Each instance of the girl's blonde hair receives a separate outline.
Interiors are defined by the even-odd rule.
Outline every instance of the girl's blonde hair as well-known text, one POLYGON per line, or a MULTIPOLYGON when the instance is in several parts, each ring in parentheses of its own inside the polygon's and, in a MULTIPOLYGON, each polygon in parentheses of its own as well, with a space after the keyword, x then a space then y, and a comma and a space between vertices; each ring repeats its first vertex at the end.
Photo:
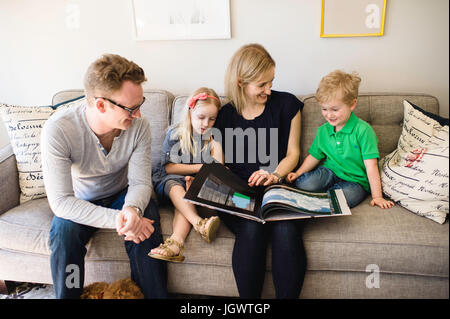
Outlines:
POLYGON ((225 93, 230 102, 236 109, 238 113, 242 115, 242 111, 245 107, 247 103, 247 99, 244 90, 244 88, 248 83, 259 80, 263 74, 271 68, 275 66, 275 62, 265 48, 259 44, 254 43, 242 46, 232 57, 228 66, 225 77, 225 93))
POLYGON ((341 99, 344 104, 349 106, 353 104, 354 100, 358 98, 359 84, 360 86, 361 79, 357 73, 352 71, 351 75, 340 70, 336 70, 323 77, 321 80, 315 95, 317 100, 320 104, 328 102, 339 96, 341 93, 341 99))
MULTIPOLYGON (((176 133, 179 138, 181 149, 183 153, 197 154, 197 146, 194 140, 194 134, 192 126, 191 115, 191 109, 188 105, 190 99, 195 96, 201 93, 205 93, 209 96, 214 96, 215 98, 208 97, 204 100, 197 100, 193 109, 192 110, 199 106, 207 104, 212 104, 216 106, 218 110, 221 108, 221 103, 218 95, 213 89, 205 87, 201 87, 190 94, 190 95, 186 101, 185 112, 186 112, 184 117, 176 129, 176 133)), ((212 135, 202 148, 202 152, 212 140, 212 135)))

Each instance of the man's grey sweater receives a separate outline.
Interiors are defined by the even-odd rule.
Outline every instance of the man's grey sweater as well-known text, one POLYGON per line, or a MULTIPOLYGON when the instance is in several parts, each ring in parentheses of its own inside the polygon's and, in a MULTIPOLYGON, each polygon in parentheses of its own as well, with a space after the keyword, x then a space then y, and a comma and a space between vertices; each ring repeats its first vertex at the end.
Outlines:
POLYGON ((98 228, 115 228, 115 219, 120 210, 101 207, 88 202, 93 200, 105 198, 114 195, 128 186, 124 206, 138 206, 143 212, 149 202, 152 191, 151 168, 151 135, 148 120, 144 118, 134 119, 131 127, 127 130, 123 131, 115 139, 108 154, 97 137, 87 123, 85 112, 87 105, 82 106, 57 112, 47 120, 42 131, 41 140, 42 167, 45 187, 50 206, 56 216, 71 220, 77 223, 92 226, 98 228))

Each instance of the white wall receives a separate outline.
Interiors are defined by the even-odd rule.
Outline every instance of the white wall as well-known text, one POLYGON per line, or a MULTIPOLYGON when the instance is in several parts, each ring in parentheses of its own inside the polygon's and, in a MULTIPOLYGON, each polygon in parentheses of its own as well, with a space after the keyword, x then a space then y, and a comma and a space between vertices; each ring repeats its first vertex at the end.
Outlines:
MULTIPOLYGON (((274 89, 289 91, 298 95, 314 93, 320 78, 334 69, 341 68, 347 71, 357 70, 362 77, 361 91, 392 91, 428 93, 438 97, 440 104, 440 114, 449 117, 449 0, 387 0, 385 35, 381 37, 335 38, 320 38, 321 0, 231 0, 231 16, 232 36, 230 40, 150 41, 135 42, 133 36, 131 0, 0 0, 0 102, 21 105, 50 105, 52 95, 59 90, 82 87, 82 79, 87 66, 103 53, 108 52, 120 54, 140 64, 144 69, 149 80, 143 88, 165 89, 175 94, 187 93, 204 84, 223 94, 223 77, 229 58, 241 45, 251 42, 259 42, 267 48, 277 62, 276 77, 274 89), (71 4, 78 4, 80 9, 80 29, 73 30, 67 28, 67 7, 71 4)), ((0 124, 0 148, 9 142, 4 127, 0 124)))

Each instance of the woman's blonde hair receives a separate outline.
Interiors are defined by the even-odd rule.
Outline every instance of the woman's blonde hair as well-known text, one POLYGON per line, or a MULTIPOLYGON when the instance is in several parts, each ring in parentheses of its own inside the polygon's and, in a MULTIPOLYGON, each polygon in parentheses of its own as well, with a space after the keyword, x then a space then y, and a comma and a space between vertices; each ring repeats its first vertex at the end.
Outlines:
MULTIPOLYGON (((201 87, 190 94, 190 95, 186 101, 185 111, 185 115, 179 125, 175 132, 179 138, 181 149, 184 154, 188 153, 195 154, 197 153, 197 144, 194 140, 194 134, 192 126, 191 111, 196 107, 207 104, 212 104, 216 106, 218 110, 221 108, 221 103, 218 95, 213 89, 205 87, 201 87), (195 96, 202 93, 205 93, 209 96, 214 96, 215 98, 208 97, 204 100, 197 100, 193 109, 189 108, 188 104, 190 99, 195 96)), ((202 152, 212 140, 212 135, 202 148, 202 152)))
POLYGON ((263 74, 271 68, 275 66, 275 62, 265 48, 259 44, 254 43, 242 46, 232 57, 227 68, 225 78, 225 94, 240 115, 247 104, 247 99, 244 90, 244 88, 248 83, 259 80, 263 74))
POLYGON ((344 104, 350 106, 353 104, 354 100, 358 98, 359 84, 360 86, 361 79, 356 72, 346 73, 340 70, 336 70, 323 77, 321 80, 315 95, 317 100, 320 104, 328 102, 336 98, 341 94, 341 99, 344 104))
POLYGON ((84 82, 85 94, 88 99, 89 100, 93 98, 96 93, 112 93, 120 89, 124 81, 128 80, 136 84, 140 84, 146 80, 146 79, 143 69, 135 63, 115 54, 105 54, 90 65, 85 75, 84 82))

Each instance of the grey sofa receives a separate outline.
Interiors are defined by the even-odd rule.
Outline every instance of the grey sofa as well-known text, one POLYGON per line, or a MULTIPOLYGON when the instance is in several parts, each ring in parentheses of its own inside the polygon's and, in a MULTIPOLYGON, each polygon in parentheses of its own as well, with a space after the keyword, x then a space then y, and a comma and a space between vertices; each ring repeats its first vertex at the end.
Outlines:
MULTIPOLYGON (((399 206, 386 210, 371 207, 368 199, 352 210, 352 216, 308 221, 304 234, 307 257, 307 270, 301 298, 449 298, 449 222, 441 225, 428 219, 415 215, 399 206)), ((48 237, 52 214, 45 197, 19 205, 19 188, 15 157, 9 145, 0 150, 0 280, 52 283, 50 271, 48 237)), ((169 263, 169 291, 173 293, 221 296, 238 296, 231 265, 234 235, 222 224, 217 239, 211 244, 207 244, 193 231, 187 239, 184 263, 169 263)), ((374 93, 361 95, 356 110, 357 115, 371 124, 378 135, 380 152, 383 157, 396 148, 401 129, 403 114, 402 100, 406 99, 436 114, 439 108, 437 98, 421 94, 374 93)), ((86 261, 86 284, 98 281, 112 281, 129 276, 129 264, 123 243, 114 230, 101 229, 97 232, 89 243, 86 261)), ((179 119, 186 96, 175 97, 167 91, 147 91, 143 114, 150 119, 152 134, 152 158, 154 163, 158 157, 167 126, 179 119)), ((302 116, 302 129, 301 148, 303 158, 314 137, 316 127, 324 123, 314 96, 298 96, 306 104, 302 116)), ((173 214, 170 206, 160 206, 160 211, 163 236, 171 235, 173 214)), ((263 297, 269 298, 275 297, 271 274, 271 263, 268 262, 263 297)), ((84 94, 79 90, 58 92, 53 99, 53 104, 84 94)), ((268 260, 272 257, 269 246, 268 260)))

